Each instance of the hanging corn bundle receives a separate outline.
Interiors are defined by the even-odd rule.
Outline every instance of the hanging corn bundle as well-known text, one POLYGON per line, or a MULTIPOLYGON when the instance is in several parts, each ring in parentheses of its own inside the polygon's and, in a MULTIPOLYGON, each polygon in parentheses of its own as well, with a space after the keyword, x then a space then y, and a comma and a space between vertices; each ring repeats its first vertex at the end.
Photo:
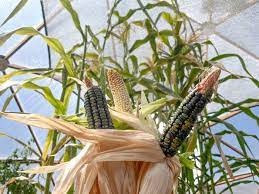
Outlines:
POLYGON ((75 193, 80 194, 94 193, 98 194, 117 193, 129 194, 133 193, 140 194, 163 194, 176 193, 178 177, 180 173, 180 165, 178 159, 175 155, 182 142, 186 139, 196 120, 198 115, 209 101, 220 73, 220 69, 213 69, 194 89, 184 100, 173 115, 160 138, 155 136, 151 131, 147 130, 147 126, 138 118, 134 114, 130 113, 111 110, 112 117, 126 123, 135 130, 98 129, 101 128, 113 128, 106 106, 106 102, 102 93, 95 86, 91 86, 86 96, 86 101, 85 106, 89 124, 93 129, 88 129, 56 118, 49 118, 37 115, 31 114, 0 113, 7 118, 38 127, 52 130, 56 130, 72 136, 81 141, 85 146, 77 156, 68 162, 62 163, 55 166, 45 166, 30 170, 25 171, 25 173, 48 173, 57 171, 61 171, 58 181, 53 192, 54 194, 65 193, 69 190, 70 186, 74 183, 75 187, 75 193), (109 172, 105 166, 99 165, 106 163, 110 164, 115 161, 120 164, 119 168, 127 171, 115 170, 109 172), (96 114, 100 109, 104 114, 96 114), (98 100, 90 99, 94 97, 99 97, 98 100), (97 106, 100 101, 100 107, 97 106), (101 122, 103 118, 105 122, 101 122))

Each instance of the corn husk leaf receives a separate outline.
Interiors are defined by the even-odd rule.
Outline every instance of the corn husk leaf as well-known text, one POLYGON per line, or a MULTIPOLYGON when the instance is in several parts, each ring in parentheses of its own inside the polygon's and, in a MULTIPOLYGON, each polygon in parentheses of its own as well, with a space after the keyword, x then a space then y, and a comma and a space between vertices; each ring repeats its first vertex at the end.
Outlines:
POLYGON ((155 136, 156 137, 158 137, 158 131, 155 127, 155 125, 151 122, 154 120, 144 120, 144 118, 142 117, 139 118, 132 114, 125 112, 119 112, 112 109, 110 109, 111 117, 119 120, 125 123, 134 129, 135 129, 149 133, 155 136))
POLYGON ((139 189, 137 193, 143 194, 150 193, 172 193, 172 189, 174 194, 175 192, 176 194, 177 184, 177 179, 179 174, 175 173, 175 172, 179 171, 180 166, 176 165, 178 162, 176 158, 173 159, 169 158, 160 162, 154 163, 146 163, 142 165, 141 174, 138 184, 138 189, 139 189))
MULTIPOLYGON (((8 113, 0 112, 2 116, 25 124, 47 129, 52 130, 57 130, 68 135, 70 135, 81 141, 85 146, 77 156, 68 162, 52 166, 45 166, 30 170, 24 171, 28 173, 41 173, 61 171, 56 185, 52 193, 56 194, 61 193, 66 193, 74 182, 75 188, 75 193, 98 193, 102 194, 111 193, 165 193, 170 193, 177 188, 177 178, 180 172, 180 164, 177 157, 169 158, 165 157, 157 141, 156 137, 152 134, 152 130, 145 130, 146 126, 137 119, 134 115, 130 118, 126 115, 131 124, 139 130, 126 130, 100 129, 96 130, 90 129, 85 129, 84 127, 70 123, 58 118, 50 118, 34 114, 8 113), (115 171, 119 168, 122 170, 115 171)), ((124 114, 114 112, 119 119, 126 119, 124 114)))
POLYGON ((141 108, 140 113, 143 117, 147 117, 146 116, 153 113, 162 107, 165 106, 166 102, 167 102, 167 98, 162 98, 157 100, 144 105, 141 108))

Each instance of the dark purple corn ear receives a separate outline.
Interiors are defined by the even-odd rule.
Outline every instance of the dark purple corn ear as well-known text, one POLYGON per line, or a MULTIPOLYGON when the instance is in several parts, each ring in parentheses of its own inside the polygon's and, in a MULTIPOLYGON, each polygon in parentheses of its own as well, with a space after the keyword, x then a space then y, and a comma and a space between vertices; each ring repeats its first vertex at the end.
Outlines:
POLYGON ((189 95, 185 97, 185 98, 175 112, 171 117, 160 139, 160 145, 162 150, 167 157, 170 157, 174 156, 181 145, 185 140, 193 127, 198 116, 202 111, 205 107, 208 102, 209 102, 213 92, 215 84, 216 84, 220 74, 220 70, 218 68, 211 71, 195 88, 189 95))
POLYGON ((84 106, 85 108, 88 125, 89 128, 94 129, 112 129, 114 128, 110 114, 105 96, 102 91, 98 86, 88 85, 90 87, 87 91, 84 96, 85 101, 84 102, 84 106))

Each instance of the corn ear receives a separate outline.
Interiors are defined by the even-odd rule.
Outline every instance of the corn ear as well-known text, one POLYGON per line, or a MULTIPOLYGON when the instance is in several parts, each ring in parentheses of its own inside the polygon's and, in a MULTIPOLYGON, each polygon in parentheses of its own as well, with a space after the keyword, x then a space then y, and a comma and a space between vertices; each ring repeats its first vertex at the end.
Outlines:
POLYGON ((201 81, 195 88, 182 102, 175 112, 171 117, 160 139, 160 146, 164 153, 167 157, 171 157, 176 154, 178 149, 189 134, 198 116, 210 100, 215 86, 219 77, 220 73, 220 69, 216 69, 212 70, 210 74, 201 81))
POLYGON ((120 111, 132 113, 132 106, 128 92, 125 84, 122 77, 121 76, 117 71, 111 69, 107 71, 107 75, 110 88, 112 94, 115 107, 115 110, 120 111))
POLYGON ((110 129, 114 128, 110 114, 105 96, 102 91, 98 86, 95 86, 91 85, 91 86, 87 91, 84 96, 85 99, 84 104, 88 125, 89 128, 96 129, 110 129))
POLYGON ((202 110, 204 108, 208 101, 208 99, 203 95, 198 92, 193 91, 193 92, 188 95, 178 108, 175 113, 170 119, 168 124, 164 131, 164 132, 160 140, 160 145, 162 149, 166 156, 171 156, 175 155, 178 149, 182 143, 186 138, 190 132, 196 120, 198 115, 202 110))

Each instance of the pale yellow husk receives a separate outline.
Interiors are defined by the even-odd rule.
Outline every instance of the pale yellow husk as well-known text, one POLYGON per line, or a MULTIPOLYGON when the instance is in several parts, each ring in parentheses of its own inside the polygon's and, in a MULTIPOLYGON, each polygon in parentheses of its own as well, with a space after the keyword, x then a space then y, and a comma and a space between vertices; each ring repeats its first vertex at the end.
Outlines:
POLYGON ((52 193, 56 194, 65 193, 69 190, 70 186, 74 183, 75 187, 75 194, 82 194, 92 193, 101 194, 163 194, 176 193, 177 185, 177 181, 180 171, 180 164, 177 157, 169 158, 165 158, 161 150, 154 133, 154 129, 149 126, 141 125, 141 121, 132 114, 130 118, 127 113, 112 111, 112 115, 121 120, 125 120, 129 126, 138 130, 109 130, 97 129, 99 130, 85 129, 84 127, 70 123, 60 119, 44 117, 39 115, 31 114, 8 113, 0 112, 0 115, 10 119, 30 125, 51 130, 57 130, 68 135, 73 136, 85 145, 77 156, 68 162, 59 164, 54 166, 44 166, 24 172, 34 174, 37 173, 46 173, 60 171, 59 177, 55 187, 52 193))

